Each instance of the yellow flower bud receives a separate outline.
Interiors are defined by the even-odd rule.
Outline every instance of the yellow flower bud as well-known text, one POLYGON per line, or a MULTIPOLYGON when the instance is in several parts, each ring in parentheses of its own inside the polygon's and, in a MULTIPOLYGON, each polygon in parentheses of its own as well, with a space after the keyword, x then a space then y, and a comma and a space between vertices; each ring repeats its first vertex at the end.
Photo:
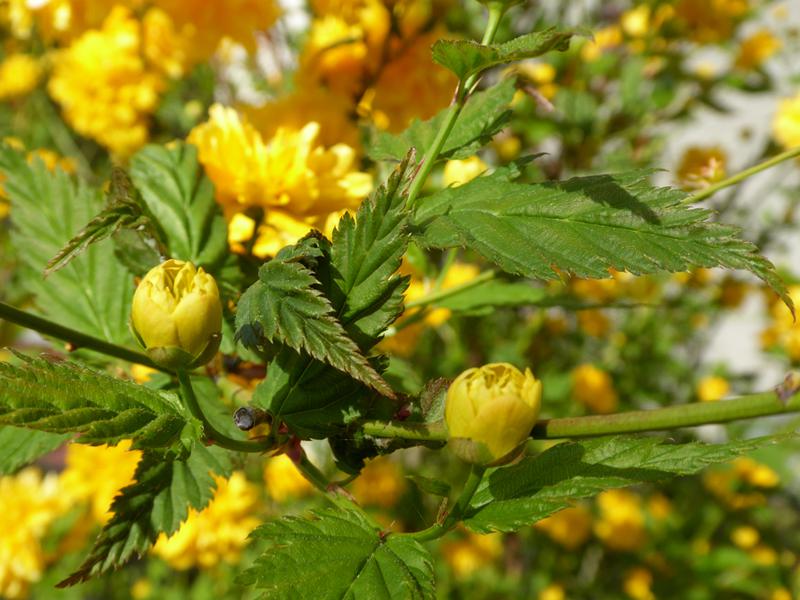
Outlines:
POLYGON ((218 349, 221 338, 222 310, 218 289, 214 278, 189 262, 171 259, 150 270, 136 289, 133 300, 131 317, 132 329, 150 358, 159 365, 175 369, 197 366, 208 362, 218 349))
POLYGON ((492 363, 479 368, 466 370, 456 378, 447 391, 445 411, 445 418, 448 428, 450 446, 459 457, 470 463, 497 465, 507 463, 519 453, 527 440, 539 414, 542 388, 541 384, 527 368, 524 373, 509 363, 492 363))

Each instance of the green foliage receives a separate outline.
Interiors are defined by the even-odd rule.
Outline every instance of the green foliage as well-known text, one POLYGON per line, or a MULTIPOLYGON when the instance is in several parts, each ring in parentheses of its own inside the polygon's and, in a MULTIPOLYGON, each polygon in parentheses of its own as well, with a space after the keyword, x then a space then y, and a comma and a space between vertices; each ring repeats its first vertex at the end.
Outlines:
MULTIPOLYGON (((515 92, 515 79, 509 78, 486 90, 471 95, 465 104, 443 146, 438 156, 449 159, 462 159, 473 155, 482 145, 486 143, 507 124, 511 114, 509 107, 515 92)), ((414 120, 408 128, 399 134, 392 134, 382 131, 377 133, 368 150, 370 157, 374 160, 402 160, 408 153, 410 149, 415 148, 418 156, 422 156, 432 144, 450 108, 446 108, 427 121, 414 120)))
POLYGON ((515 465, 497 469, 487 475, 473 498, 464 522, 473 531, 485 533, 492 531, 513 531, 542 519, 572 504, 575 500, 593 496, 605 490, 645 482, 655 482, 677 475, 694 474, 710 464, 726 461, 761 447, 779 441, 779 436, 712 445, 699 443, 667 444, 657 437, 638 437, 618 436, 559 444, 537 456, 527 458, 515 465))
MULTIPOLYGON (((359 207, 355 220, 348 215, 343 216, 334 233, 329 253, 316 259, 316 273, 322 291, 329 300, 349 337, 355 341, 362 353, 366 353, 376 344, 386 327, 393 322, 402 311, 403 294, 408 280, 395 274, 408 242, 405 188, 409 180, 408 163, 406 159, 384 185, 359 207)), ((305 354, 300 354, 290 348, 283 348, 270 363, 266 380, 257 387, 253 399, 255 404, 268 410, 277 421, 283 421, 298 435, 310 437, 324 437, 340 429, 349 420, 367 412, 374 406, 375 397, 359 382, 305 354)))
POLYGON ((144 448, 157 448, 171 445, 190 421, 177 401, 170 396, 74 363, 56 361, 43 358, 34 359, 18 355, 23 364, 17 366, 0 361, 0 424, 13 425, 57 434, 69 432, 81 433, 81 443, 117 443, 123 439, 133 438, 135 447, 144 448))
POLYGON ((569 48, 570 41, 574 33, 569 31, 562 31, 555 27, 551 27, 544 30, 530 33, 501 44, 483 45, 471 40, 439 40, 432 47, 434 61, 455 73, 462 81, 491 67, 542 55, 552 50, 563 51, 569 48))
POLYGON ((311 267, 324 255, 318 238, 310 236, 293 246, 284 249, 259 269, 259 279, 242 296, 238 305, 236 319, 237 335, 245 346, 253 349, 264 348, 264 340, 276 344, 283 344, 297 351, 303 351, 317 360, 330 365, 388 396, 393 397, 393 391, 370 364, 339 322, 333 306, 320 290, 320 283, 309 268, 300 261, 308 261, 311 267))
POLYGON ((172 258, 190 261, 212 272, 220 267, 227 257, 227 228, 221 210, 214 197, 214 187, 203 171, 197 160, 197 151, 194 146, 183 143, 174 143, 169 148, 150 144, 131 158, 130 175, 144 202, 160 228, 160 237, 172 258))
POLYGON ((6 178, 3 184, 12 206, 12 242, 19 251, 21 284, 35 299, 35 304, 41 314, 63 325, 114 343, 127 345, 133 342, 128 326, 130 298, 133 292, 133 279, 128 272, 116 259, 107 240, 94 245, 64 268, 45 279, 42 274, 51 258, 59 252, 66 240, 71 239, 79 226, 90 221, 101 208, 100 192, 82 182, 76 182, 60 169, 50 172, 38 157, 29 163, 22 154, 2 143, 0 147, 0 172, 6 178))
POLYGON ((490 280, 459 290, 447 290, 448 293, 430 303, 431 307, 446 308, 455 312, 474 314, 488 314, 497 306, 523 306, 550 305, 552 300, 544 289, 533 286, 525 282, 514 282, 495 280, 490 280))
POLYGON ((136 469, 134 483, 122 489, 112 504, 113 517, 103 529, 86 560, 74 573, 57 585, 61 587, 71 586, 108 571, 123 564, 132 558, 140 556, 155 542, 160 533, 172 534, 187 517, 189 508, 200 510, 205 507, 213 496, 215 484, 212 474, 227 476, 231 471, 231 465, 225 452, 206 448, 201 443, 195 442, 188 456, 181 457, 154 451, 145 452, 136 469))
MULTIPOLYGON (((74 258, 84 251, 89 245, 103 240, 113 235, 122 229, 148 231, 154 233, 152 220, 145 214, 143 205, 128 176, 121 168, 115 167, 112 172, 110 187, 106 207, 95 217, 59 251, 57 255, 48 262, 45 273, 49 274, 64 267, 74 258)), ((150 235, 151 239, 155 239, 155 235, 150 235)))
POLYGON ((288 517, 263 525, 252 534, 255 538, 267 541, 269 546, 251 569, 242 574, 239 582, 265 590, 263 598, 302 598, 366 600, 381 599, 425 599, 434 597, 433 580, 433 569, 429 553, 416 541, 406 536, 393 534, 385 535, 360 512, 345 510, 336 512, 328 510, 314 513, 308 518, 288 517))
POLYGON ((12 474, 22 467, 32 462, 38 458, 56 449, 67 440, 70 436, 7 426, 0 426, 0 447, 3 451, 0 455, 0 476, 12 474))
POLYGON ((653 187, 648 181, 649 172, 633 172, 628 174, 580 177, 554 183, 524 184, 509 182, 503 177, 486 176, 454 189, 448 189, 427 198, 415 215, 421 241, 429 246, 441 248, 463 246, 473 249, 508 272, 546 279, 556 278, 556 268, 582 277, 607 278, 611 269, 639 274, 661 271, 684 271, 691 267, 722 267, 748 270, 770 285, 791 306, 785 285, 770 262, 758 254, 755 246, 739 238, 739 228, 708 221, 712 211, 686 206, 686 194, 674 189, 653 187))

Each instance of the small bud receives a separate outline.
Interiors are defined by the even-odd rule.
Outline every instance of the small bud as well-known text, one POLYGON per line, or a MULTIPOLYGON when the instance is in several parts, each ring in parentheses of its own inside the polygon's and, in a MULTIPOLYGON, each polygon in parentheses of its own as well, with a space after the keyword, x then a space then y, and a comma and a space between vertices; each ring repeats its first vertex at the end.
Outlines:
POLYGON ((177 260, 168 260, 149 271, 136 289, 132 303, 131 322, 133 331, 151 359, 159 365, 173 369, 190 368, 204 364, 210 360, 218 349, 221 338, 222 310, 217 286, 213 277, 191 263, 177 260))
POLYGON ((504 464, 514 459, 521 451, 538 417, 541 400, 542 385, 527 368, 524 373, 509 363, 494 363, 478 368, 469 369, 458 376, 447 391, 445 411, 445 419, 448 427, 450 448, 462 459, 473 464, 494 465, 504 464))

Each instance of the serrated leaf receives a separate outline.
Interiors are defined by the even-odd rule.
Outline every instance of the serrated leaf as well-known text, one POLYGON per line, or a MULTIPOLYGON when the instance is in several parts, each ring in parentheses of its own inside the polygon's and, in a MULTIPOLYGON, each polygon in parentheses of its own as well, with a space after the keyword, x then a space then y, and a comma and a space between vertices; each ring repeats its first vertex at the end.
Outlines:
MULTIPOLYGON (((515 92, 515 80, 510 78, 486 90, 473 94, 468 100, 460 113, 439 154, 440 158, 461 159, 471 156, 505 126, 510 115, 509 107, 515 92)), ((427 121, 414 120, 406 130, 398 134, 392 134, 382 131, 377 133, 368 150, 369 157, 375 160, 402 160, 411 148, 415 148, 418 156, 422 156, 432 143, 444 120, 449 109, 444 109, 427 121)))
POLYGON ((491 67, 542 55, 553 50, 562 51, 567 50, 574 32, 560 30, 553 27, 544 30, 530 33, 501 44, 483 45, 471 40, 439 40, 433 45, 432 52, 434 61, 455 73, 462 81, 491 67))
POLYGON ((17 151, 4 144, 0 144, 0 173, 6 177, 3 185, 11 202, 12 242, 19 251, 21 283, 35 298, 35 305, 39 313, 60 324, 117 344, 131 346, 133 342, 128 326, 130 303, 133 292, 133 277, 115 258, 110 241, 106 240, 93 245, 63 268, 45 280, 42 275, 50 258, 56 255, 66 241, 72 238, 79 228, 100 211, 102 203, 100 192, 72 179, 59 168, 49 171, 41 160, 35 159, 30 163, 17 151))
POLYGON ((187 458, 178 458, 171 454, 149 451, 145 452, 137 467, 133 484, 123 488, 112 504, 113 517, 103 529, 84 563, 70 576, 58 584, 58 587, 67 587, 87 580, 117 567, 147 551, 162 532, 169 535, 177 530, 181 522, 187 518, 189 507, 201 511, 212 498, 216 486, 212 473, 224 476, 230 475, 231 466, 224 452, 207 448, 196 442, 187 458))
POLYGON ((9 475, 42 456, 56 449, 72 436, 55 434, 9 426, 0 426, 0 447, 2 451, 0 455, 0 476, 9 475))
POLYGON ((130 175, 149 211, 153 215, 160 230, 160 235, 172 258, 190 261, 213 272, 223 263, 228 253, 226 224, 219 206, 215 201, 213 185, 204 173, 197 159, 196 147, 180 142, 175 142, 168 147, 157 145, 148 145, 131 158, 130 175))
POLYGON ((240 583, 254 586, 264 591, 264 598, 276 599, 309 598, 324 600, 428 599, 434 597, 433 568, 430 555, 426 549, 414 540, 406 536, 392 534, 385 536, 358 511, 327 511, 314 512, 309 518, 287 517, 264 525, 253 532, 252 537, 268 542, 269 546, 253 566, 240 576, 240 583))
POLYGON ((480 177, 455 189, 448 189, 424 199, 415 217, 424 244, 439 248, 466 246, 476 251, 508 272, 545 279, 557 278, 556 268, 583 277, 608 278, 610 269, 638 274, 666 271, 683 271, 693 267, 721 267, 749 270, 779 293, 788 306, 792 306, 786 287, 769 261, 759 255, 754 245, 739 238, 739 228, 709 221, 712 211, 686 206, 686 194, 676 189, 653 187, 648 180, 650 172, 638 171, 624 174, 580 177, 556 183, 521 184, 490 176, 480 177))
POLYGON ((69 432, 82 433, 81 442, 115 444, 124 439, 134 439, 135 447, 143 448, 168 446, 175 442, 189 419, 176 399, 156 391, 71 362, 58 362, 44 358, 33 359, 18 354, 22 364, 17 366, 0 361, 0 424, 9 424, 59 434, 69 432))
MULTIPOLYGON (((396 273, 408 243, 407 214, 405 204, 406 190, 410 177, 407 158, 396 170, 386 183, 361 205, 355 219, 348 215, 343 216, 334 232, 329 255, 319 261, 317 274, 324 293, 330 300, 340 322, 349 336, 365 354, 376 344, 385 330, 403 311, 403 295, 409 280, 396 273)), ((325 437, 338 430, 348 421, 370 411, 377 401, 376 395, 357 381, 309 357, 288 348, 279 352, 269 365, 266 380, 258 386, 254 394, 254 403, 270 412, 276 420, 285 422, 293 432, 304 437, 325 437)))
POLYGON ((439 479, 431 478, 418 475, 407 476, 407 478, 414 482, 421 491, 434 495, 442 497, 448 497, 452 487, 446 482, 439 479))
POLYGON ((276 344, 283 344, 334 367, 389 397, 394 397, 393 391, 371 365, 341 325, 331 303, 322 293, 320 283, 309 268, 300 262, 301 258, 314 261, 323 255, 317 239, 311 237, 279 252, 277 256, 259 268, 259 280, 245 291, 238 304, 236 318, 237 337, 247 348, 256 349, 263 346, 263 340, 276 344))
POLYGON ((58 253, 49 261, 45 270, 46 275, 64 267, 74 258, 84 251, 91 244, 96 243, 113 235, 122 229, 153 230, 153 225, 150 219, 139 202, 129 177, 121 168, 115 167, 112 172, 111 182, 106 205, 100 213, 96 216, 77 234, 64 245, 58 253))
POLYGON ((531 524, 571 505, 575 500, 593 496, 607 489, 623 487, 644 482, 655 482, 675 476, 693 474, 709 465, 729 460, 763 446, 780 441, 780 436, 711 445, 699 443, 669 444, 656 437, 640 437, 618 436, 558 444, 535 457, 527 457, 518 464, 494 470, 485 477, 473 499, 464 521, 467 527, 477 532, 512 531, 531 524))
POLYGON ((460 290, 456 290, 430 304, 431 307, 446 308, 455 312, 475 314, 491 312, 495 307, 505 306, 551 305, 551 299, 545 290, 531 285, 525 282, 515 282, 491 280, 460 290))

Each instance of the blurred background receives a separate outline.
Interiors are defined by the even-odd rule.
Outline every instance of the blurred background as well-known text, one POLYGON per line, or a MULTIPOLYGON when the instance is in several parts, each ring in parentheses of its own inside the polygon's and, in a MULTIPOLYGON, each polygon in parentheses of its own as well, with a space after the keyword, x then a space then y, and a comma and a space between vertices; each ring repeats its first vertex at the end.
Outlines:
MULTIPOLYGON (((230 251, 261 261, 314 227, 328 232, 344 210, 355 208, 387 170, 368 158, 376 131, 402 131, 414 118, 427 119, 450 102, 455 80, 430 62, 429 46, 439 37, 481 38, 485 18, 483 6, 471 0, 315 0, 304 2, 140 0, 1 0, 0 137, 47 165, 99 186, 142 145, 186 138, 196 146, 228 220, 230 251), (305 151, 299 184, 287 182, 281 166, 259 174, 250 161, 259 147, 277 158, 305 151), (335 183, 326 202, 308 203, 303 179, 335 183), (266 209, 262 195, 288 197, 284 209, 266 209)), ((465 182, 485 171, 543 152, 524 168, 524 180, 542 181, 598 172, 652 169, 655 182, 695 192, 800 143, 800 3, 790 0, 543 1, 516 5, 500 26, 498 41, 550 25, 582 28, 570 49, 490 73, 487 84, 514 75, 518 82, 508 127, 473 158, 441 164, 429 182, 429 190, 465 182)), ((539 302, 497 309, 472 305, 407 313, 379 346, 391 357, 389 376, 398 388, 415 395, 429 379, 454 376, 467 367, 500 361, 531 367, 544 383, 543 417, 570 416, 702 402, 774 388, 800 360, 800 327, 773 293, 742 272, 698 269, 693 272, 642 277, 615 271, 604 281, 573 278, 529 283, 539 302)), ((691 478, 604 493, 514 534, 478 536, 463 530, 434 543, 439 597, 473 599, 730 599, 789 600, 800 597, 800 443, 790 440, 691 478)), ((219 480, 214 501, 146 556, 116 573, 75 588, 57 591, 52 586, 78 565, 100 526, 108 521, 111 498, 132 479, 139 454, 124 443, 114 448, 61 444, 33 466, 10 465, 0 480, 0 598, 248 598, 234 578, 259 552, 246 535, 262 521, 322 503, 286 456, 242 459, 230 480, 219 480)), ((703 201, 718 220, 738 226, 777 265, 800 305, 800 162, 793 159, 703 201)), ((413 449, 374 459, 347 488, 389 530, 421 529, 434 519, 443 499, 430 477, 458 483, 467 471, 450 453, 413 449)), ((407 301, 471 281, 484 267, 476 256, 445 257, 412 248, 402 270, 412 278, 407 301)), ((20 249, 11 237, 15 212, 0 194, 0 299, 26 308, 36 301, 20 274, 20 249)), ((218 357, 213 373, 218 385, 205 393, 227 413, 264 378, 263 368, 218 357)), ((716 442, 797 429, 797 417, 781 417, 670 433, 672 439, 716 442)), ((1 322, 0 344, 31 353, 65 354, 65 347, 1 322)), ((118 364, 111 371, 153 387, 165 383, 146 368, 118 364)), ((307 449, 332 474, 337 472, 326 443, 313 442, 307 449)), ((532 453, 548 445, 530 442, 532 453)))

